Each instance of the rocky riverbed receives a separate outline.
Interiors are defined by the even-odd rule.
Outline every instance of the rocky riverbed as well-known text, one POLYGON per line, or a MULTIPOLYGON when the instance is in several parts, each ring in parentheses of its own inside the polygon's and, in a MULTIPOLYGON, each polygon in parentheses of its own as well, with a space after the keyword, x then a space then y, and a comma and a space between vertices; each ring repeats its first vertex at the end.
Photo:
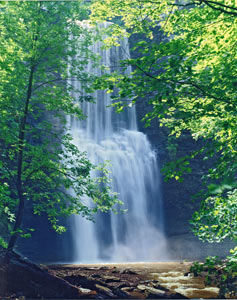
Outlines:
POLYGON ((16 253, 12 252, 8 263, 0 259, 0 299, 87 299, 189 299, 199 299, 218 298, 219 290, 216 286, 207 286, 203 277, 194 277, 189 272, 191 263, 174 262, 121 264, 71 265, 37 265, 31 262, 26 258, 16 253))
POLYGON ((87 265, 60 265, 48 266, 48 271, 52 274, 62 278, 78 288, 83 293, 85 298, 95 298, 99 299, 110 298, 127 298, 144 299, 148 298, 152 299, 172 299, 187 298, 191 299, 196 298, 218 298, 219 288, 212 286, 206 286, 202 277, 195 277, 187 273, 192 263, 168 262, 165 263, 141 263, 127 264, 87 265))

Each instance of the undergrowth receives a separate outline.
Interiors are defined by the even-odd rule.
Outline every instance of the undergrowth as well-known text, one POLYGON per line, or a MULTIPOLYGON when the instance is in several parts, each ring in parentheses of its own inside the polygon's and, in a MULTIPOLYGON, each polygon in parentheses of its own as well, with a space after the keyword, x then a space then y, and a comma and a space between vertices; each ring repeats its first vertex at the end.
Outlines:
POLYGON ((223 261, 216 256, 208 256, 204 262, 194 262, 189 271, 195 275, 193 276, 204 276, 206 284, 209 285, 213 284, 220 288, 219 298, 235 298, 237 295, 237 247, 230 251, 230 255, 226 257, 223 261))

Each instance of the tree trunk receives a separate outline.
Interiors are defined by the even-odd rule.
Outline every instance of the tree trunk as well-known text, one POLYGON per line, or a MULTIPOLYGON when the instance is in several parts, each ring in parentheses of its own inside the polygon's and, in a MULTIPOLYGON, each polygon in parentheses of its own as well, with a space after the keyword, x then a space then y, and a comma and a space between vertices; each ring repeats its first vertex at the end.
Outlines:
POLYGON ((25 132, 26 124, 29 108, 30 99, 32 94, 32 88, 35 66, 33 65, 30 70, 30 72, 28 84, 27 94, 24 111, 24 114, 22 118, 19 130, 18 139, 18 144, 17 167, 17 176, 16 183, 19 202, 16 218, 16 220, 14 226, 13 233, 9 241, 7 250, 5 258, 5 262, 9 262, 9 254, 13 249, 18 238, 19 234, 18 230, 21 228, 24 210, 24 200, 22 181, 22 169, 24 150, 25 132))

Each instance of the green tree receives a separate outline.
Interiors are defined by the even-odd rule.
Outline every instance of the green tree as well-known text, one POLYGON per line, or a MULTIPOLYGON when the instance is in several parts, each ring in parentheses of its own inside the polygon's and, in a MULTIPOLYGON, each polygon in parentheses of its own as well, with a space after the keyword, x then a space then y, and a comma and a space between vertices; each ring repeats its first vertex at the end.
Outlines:
POLYGON ((143 117, 148 126, 152 119, 158 118, 161 126, 167 126, 170 130, 170 135, 178 138, 184 133, 188 131, 195 140, 203 140, 205 145, 191 155, 169 163, 164 169, 167 178, 174 178, 181 181, 183 172, 191 172, 189 161, 201 153, 204 160, 215 157, 215 162, 203 178, 207 188, 201 196, 202 202, 200 210, 195 213, 193 220, 193 230, 202 240, 215 241, 220 241, 227 237, 236 240, 237 234, 237 204, 236 187, 237 151, 236 147, 237 135, 236 127, 237 123, 236 108, 237 100, 236 89, 237 83, 236 78, 237 62, 236 57, 237 45, 236 41, 237 29, 237 10, 234 0, 205 1, 137 0, 95 0, 91 7, 92 11, 91 20, 95 22, 111 21, 116 20, 106 32, 111 35, 104 41, 107 47, 118 44, 118 37, 137 35, 137 42, 134 48, 138 54, 137 58, 124 61, 124 65, 129 64, 133 66, 133 72, 131 77, 116 74, 106 75, 98 81, 96 87, 101 86, 111 90, 114 85, 118 88, 119 94, 114 104, 120 111, 126 104, 125 98, 131 98, 134 104, 140 98, 152 105, 152 111, 143 117), (156 37, 158 30, 164 34, 162 40, 156 37))
MULTIPOLYGON (((79 2, 63 2, 17 1, 15 2, 1 2, 0 7, 0 108, 1 112, 0 127, 0 184, 0 211, 1 219, 5 219, 12 223, 10 237, 0 239, 1 245, 7 247, 8 253, 14 248, 18 236, 29 236, 32 229, 22 228, 22 221, 25 205, 29 202, 35 215, 46 214, 54 229, 58 232, 62 232, 66 229, 59 224, 59 217, 74 214, 80 214, 90 219, 96 210, 109 211, 117 201, 116 195, 111 192, 109 182, 107 170, 102 166, 94 166, 88 160, 85 153, 81 152, 74 146, 71 135, 67 128, 66 117, 70 115, 80 119, 84 118, 78 102, 84 100, 82 96, 77 99, 72 98, 72 92, 77 90, 73 85, 73 80, 80 80, 85 90, 93 79, 83 71, 83 67, 91 57, 88 47, 93 39, 93 33, 81 26, 79 20, 85 15, 85 11, 79 2), (84 202, 84 196, 93 199, 93 204, 89 208, 84 202), (90 172, 98 168, 101 176, 94 178, 90 172)), ((73 95, 78 95, 79 91, 73 95)))

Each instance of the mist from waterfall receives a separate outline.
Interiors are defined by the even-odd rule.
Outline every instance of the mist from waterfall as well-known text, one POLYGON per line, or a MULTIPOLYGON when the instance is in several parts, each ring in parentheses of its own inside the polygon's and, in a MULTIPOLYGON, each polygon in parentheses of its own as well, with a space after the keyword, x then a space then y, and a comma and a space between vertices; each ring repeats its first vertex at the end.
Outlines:
MULTIPOLYGON (((81 104, 83 111, 88 118, 82 122, 71 118, 69 123, 74 142, 81 151, 86 151, 91 162, 95 164, 110 160, 111 166, 112 182, 113 190, 118 192, 118 197, 125 203, 121 208, 127 210, 127 212, 116 214, 112 213, 97 213, 94 223, 79 216, 74 216, 71 223, 73 238, 73 263, 127 262, 159 261, 167 259, 163 225, 162 202, 160 190, 160 176, 156 154, 152 149, 147 137, 137 129, 137 124, 135 107, 128 108, 118 115, 112 107, 108 107, 111 103, 111 96, 106 91, 98 90, 92 95, 95 99, 96 103, 85 102, 81 104)), ((92 47, 93 52, 101 55, 101 65, 107 66, 110 71, 121 70, 118 66, 120 61, 129 57, 129 47, 127 39, 123 39, 120 47, 116 47, 106 50, 101 48, 102 42, 97 42, 92 47)), ((87 67, 87 71, 96 75, 100 75, 104 72, 99 68, 95 68, 91 61, 87 67)), ((70 83, 80 90, 80 81, 70 83)), ((132 70, 128 67, 125 72, 129 75, 132 70)))

